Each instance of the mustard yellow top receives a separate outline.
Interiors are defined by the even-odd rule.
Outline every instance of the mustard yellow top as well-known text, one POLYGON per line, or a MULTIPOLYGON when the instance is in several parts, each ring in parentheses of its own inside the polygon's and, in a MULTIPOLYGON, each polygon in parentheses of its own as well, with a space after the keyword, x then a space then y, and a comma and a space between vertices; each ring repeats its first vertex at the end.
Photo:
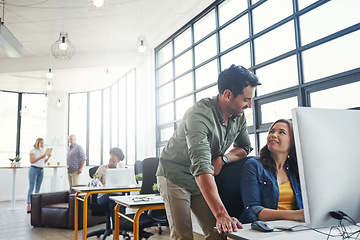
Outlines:
POLYGON ((290 181, 287 181, 287 182, 280 185, 279 188, 279 193, 280 191, 279 197, 278 206, 277 210, 292 210, 296 209, 296 200, 291 186, 290 181))

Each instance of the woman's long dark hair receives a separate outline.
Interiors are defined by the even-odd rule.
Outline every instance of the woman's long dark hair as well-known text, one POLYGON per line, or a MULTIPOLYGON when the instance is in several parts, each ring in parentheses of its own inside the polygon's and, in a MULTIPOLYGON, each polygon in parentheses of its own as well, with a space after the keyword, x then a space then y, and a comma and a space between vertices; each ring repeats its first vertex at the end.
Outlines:
MULTIPOLYGON (((287 124, 289 128, 290 142, 290 148, 288 160, 289 166, 295 172, 298 178, 298 169, 297 158, 296 154, 294 138, 292 122, 289 120, 283 119, 279 119, 272 124, 269 130, 269 131, 279 122, 287 124)), ((276 170, 276 164, 272 157, 271 158, 271 153, 268 148, 266 143, 265 146, 261 149, 259 153, 260 157, 260 160, 263 165, 265 169, 271 169, 276 170)))

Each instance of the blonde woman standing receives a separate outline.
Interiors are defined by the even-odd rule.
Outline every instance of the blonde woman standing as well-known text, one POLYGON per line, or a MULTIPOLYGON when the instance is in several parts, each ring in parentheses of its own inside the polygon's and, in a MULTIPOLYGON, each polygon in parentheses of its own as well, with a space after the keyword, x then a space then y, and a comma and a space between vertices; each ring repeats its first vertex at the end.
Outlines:
POLYGON ((35 143, 33 148, 30 152, 30 162, 31 164, 29 170, 29 188, 27 200, 28 205, 27 208, 27 212, 30 213, 31 211, 31 199, 30 197, 33 192, 35 186, 35 193, 39 193, 41 185, 43 178, 43 168, 45 164, 49 159, 51 156, 51 154, 45 156, 45 152, 43 148, 44 146, 44 141, 42 138, 38 138, 35 143))

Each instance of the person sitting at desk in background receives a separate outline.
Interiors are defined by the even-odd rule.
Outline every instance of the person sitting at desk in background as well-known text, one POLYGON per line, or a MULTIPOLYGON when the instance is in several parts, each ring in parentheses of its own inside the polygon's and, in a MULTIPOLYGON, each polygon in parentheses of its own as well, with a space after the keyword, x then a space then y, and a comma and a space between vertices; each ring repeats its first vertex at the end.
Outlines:
MULTIPOLYGON (((101 183, 105 186, 106 182, 106 173, 107 169, 112 168, 117 168, 118 165, 123 167, 121 168, 125 167, 122 161, 123 161, 125 157, 121 149, 119 148, 113 148, 111 149, 110 150, 110 155, 109 164, 105 165, 101 165, 97 170, 96 172, 99 175, 101 183)), ((114 209, 116 205, 116 203, 112 200, 108 198, 111 196, 119 196, 123 194, 121 193, 107 193, 103 194, 99 194, 97 200, 98 204, 102 206, 107 206, 112 220, 112 228, 114 231, 114 224, 115 216, 114 209)), ((125 212, 125 208, 126 207, 122 206, 120 208, 120 212, 124 214, 125 212)))
POLYGON ((281 119, 273 123, 269 130, 267 138, 267 143, 259 152, 260 158, 256 157, 247 160, 241 172, 241 180, 240 180, 242 199, 245 208, 240 217, 241 223, 247 223, 256 221, 287 220, 304 221, 304 215, 302 197, 300 185, 292 123, 289 120, 281 119))
POLYGON ((44 141, 42 138, 38 138, 35 143, 33 148, 30 152, 30 162, 31 164, 29 170, 29 187, 27 199, 27 213, 31 213, 31 195, 33 192, 35 186, 35 193, 39 193, 41 185, 43 178, 43 168, 45 164, 49 159, 51 156, 51 154, 47 155, 45 155, 45 151, 43 149, 44 145, 44 141))

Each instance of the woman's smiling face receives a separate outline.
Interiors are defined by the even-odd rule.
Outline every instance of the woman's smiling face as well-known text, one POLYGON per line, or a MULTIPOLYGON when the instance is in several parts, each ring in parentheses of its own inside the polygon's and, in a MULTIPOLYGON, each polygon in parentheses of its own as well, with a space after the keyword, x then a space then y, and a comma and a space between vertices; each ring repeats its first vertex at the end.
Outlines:
POLYGON ((280 122, 278 122, 269 130, 267 140, 267 146, 270 152, 280 153, 284 153, 288 154, 290 150, 290 136, 289 127, 286 123, 280 122))

